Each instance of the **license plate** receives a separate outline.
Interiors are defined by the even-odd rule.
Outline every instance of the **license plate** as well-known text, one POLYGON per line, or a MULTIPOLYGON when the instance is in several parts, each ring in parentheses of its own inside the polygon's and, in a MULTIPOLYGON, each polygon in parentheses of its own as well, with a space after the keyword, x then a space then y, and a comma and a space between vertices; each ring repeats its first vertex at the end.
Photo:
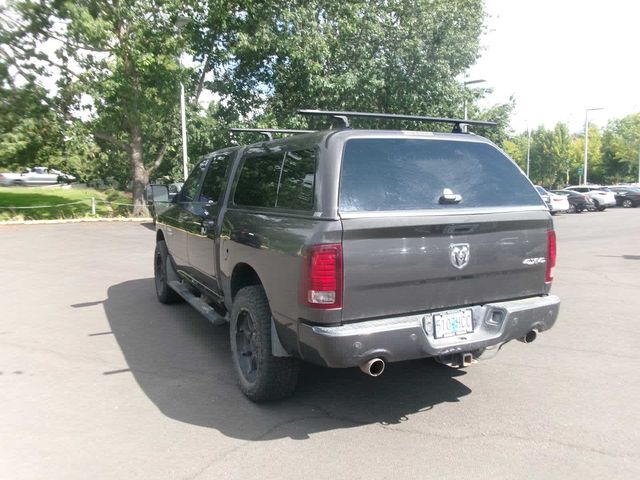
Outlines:
POLYGON ((473 328, 472 313, 471 309, 464 309, 462 310, 437 313, 433 314, 434 334, 434 338, 443 338, 462 335, 473 332, 473 328))

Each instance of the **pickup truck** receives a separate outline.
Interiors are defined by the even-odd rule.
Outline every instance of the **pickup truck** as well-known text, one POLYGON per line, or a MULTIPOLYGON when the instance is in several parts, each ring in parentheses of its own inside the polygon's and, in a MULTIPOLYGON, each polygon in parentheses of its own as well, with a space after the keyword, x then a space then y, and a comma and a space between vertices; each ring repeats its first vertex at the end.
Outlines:
POLYGON ((487 349, 517 339, 530 343, 555 324, 561 301, 550 293, 556 257, 556 239, 550 211, 520 168, 488 139, 464 132, 457 123, 453 133, 335 128, 222 149, 204 157, 193 170, 179 194, 157 218, 154 264, 156 294, 161 303, 186 300, 214 324, 229 324, 232 360, 241 391, 253 401, 273 400, 293 394, 301 360, 330 368, 360 367, 367 375, 381 375, 386 363, 430 357, 456 367, 468 366, 487 349))

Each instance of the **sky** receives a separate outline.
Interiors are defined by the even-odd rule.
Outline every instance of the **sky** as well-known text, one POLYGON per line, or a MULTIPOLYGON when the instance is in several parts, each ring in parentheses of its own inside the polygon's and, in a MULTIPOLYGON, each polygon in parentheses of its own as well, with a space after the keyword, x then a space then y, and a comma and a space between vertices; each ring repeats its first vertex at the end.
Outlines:
POLYGON ((481 59, 467 71, 467 80, 484 79, 486 83, 479 85, 494 90, 483 102, 483 106, 506 102, 513 94, 517 104, 510 124, 517 131, 525 131, 528 123, 532 129, 540 125, 551 127, 558 121, 567 122, 573 132, 584 130, 585 109, 603 107, 605 110, 589 112, 589 121, 603 127, 610 118, 620 118, 631 113, 640 112, 640 35, 640 0, 535 0, 484 0, 488 15, 487 32, 482 39, 483 49, 481 59))

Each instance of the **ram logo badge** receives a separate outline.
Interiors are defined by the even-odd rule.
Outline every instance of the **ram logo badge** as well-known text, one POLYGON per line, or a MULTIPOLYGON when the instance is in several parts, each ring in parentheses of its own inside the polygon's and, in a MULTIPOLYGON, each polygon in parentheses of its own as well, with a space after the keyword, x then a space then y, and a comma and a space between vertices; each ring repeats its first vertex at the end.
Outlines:
POLYGON ((450 260, 453 266, 458 269, 462 269, 467 266, 469 262, 470 252, 470 247, 468 243, 463 243, 461 244, 450 244, 450 260))

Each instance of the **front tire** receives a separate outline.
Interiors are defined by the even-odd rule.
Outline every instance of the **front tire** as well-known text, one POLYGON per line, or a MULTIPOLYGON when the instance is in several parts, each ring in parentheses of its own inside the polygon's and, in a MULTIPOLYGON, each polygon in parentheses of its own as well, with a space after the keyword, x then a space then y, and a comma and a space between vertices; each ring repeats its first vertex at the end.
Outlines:
POLYGON ((182 300, 179 294, 168 285, 167 264, 170 261, 167 247, 165 241, 157 241, 154 257, 154 274, 156 293, 159 301, 164 304, 169 304, 176 303, 182 300))
POLYGON ((255 285, 241 288, 234 299, 231 315, 230 326, 230 341, 234 367, 241 391, 252 401, 259 402, 281 399, 292 395, 296 387, 300 365, 299 360, 291 357, 276 357, 272 355, 271 346, 271 313, 263 286, 255 285))
POLYGON ((622 203, 622 207, 627 208, 631 208, 635 206, 632 201, 633 200, 628 199, 624 199, 622 203))

